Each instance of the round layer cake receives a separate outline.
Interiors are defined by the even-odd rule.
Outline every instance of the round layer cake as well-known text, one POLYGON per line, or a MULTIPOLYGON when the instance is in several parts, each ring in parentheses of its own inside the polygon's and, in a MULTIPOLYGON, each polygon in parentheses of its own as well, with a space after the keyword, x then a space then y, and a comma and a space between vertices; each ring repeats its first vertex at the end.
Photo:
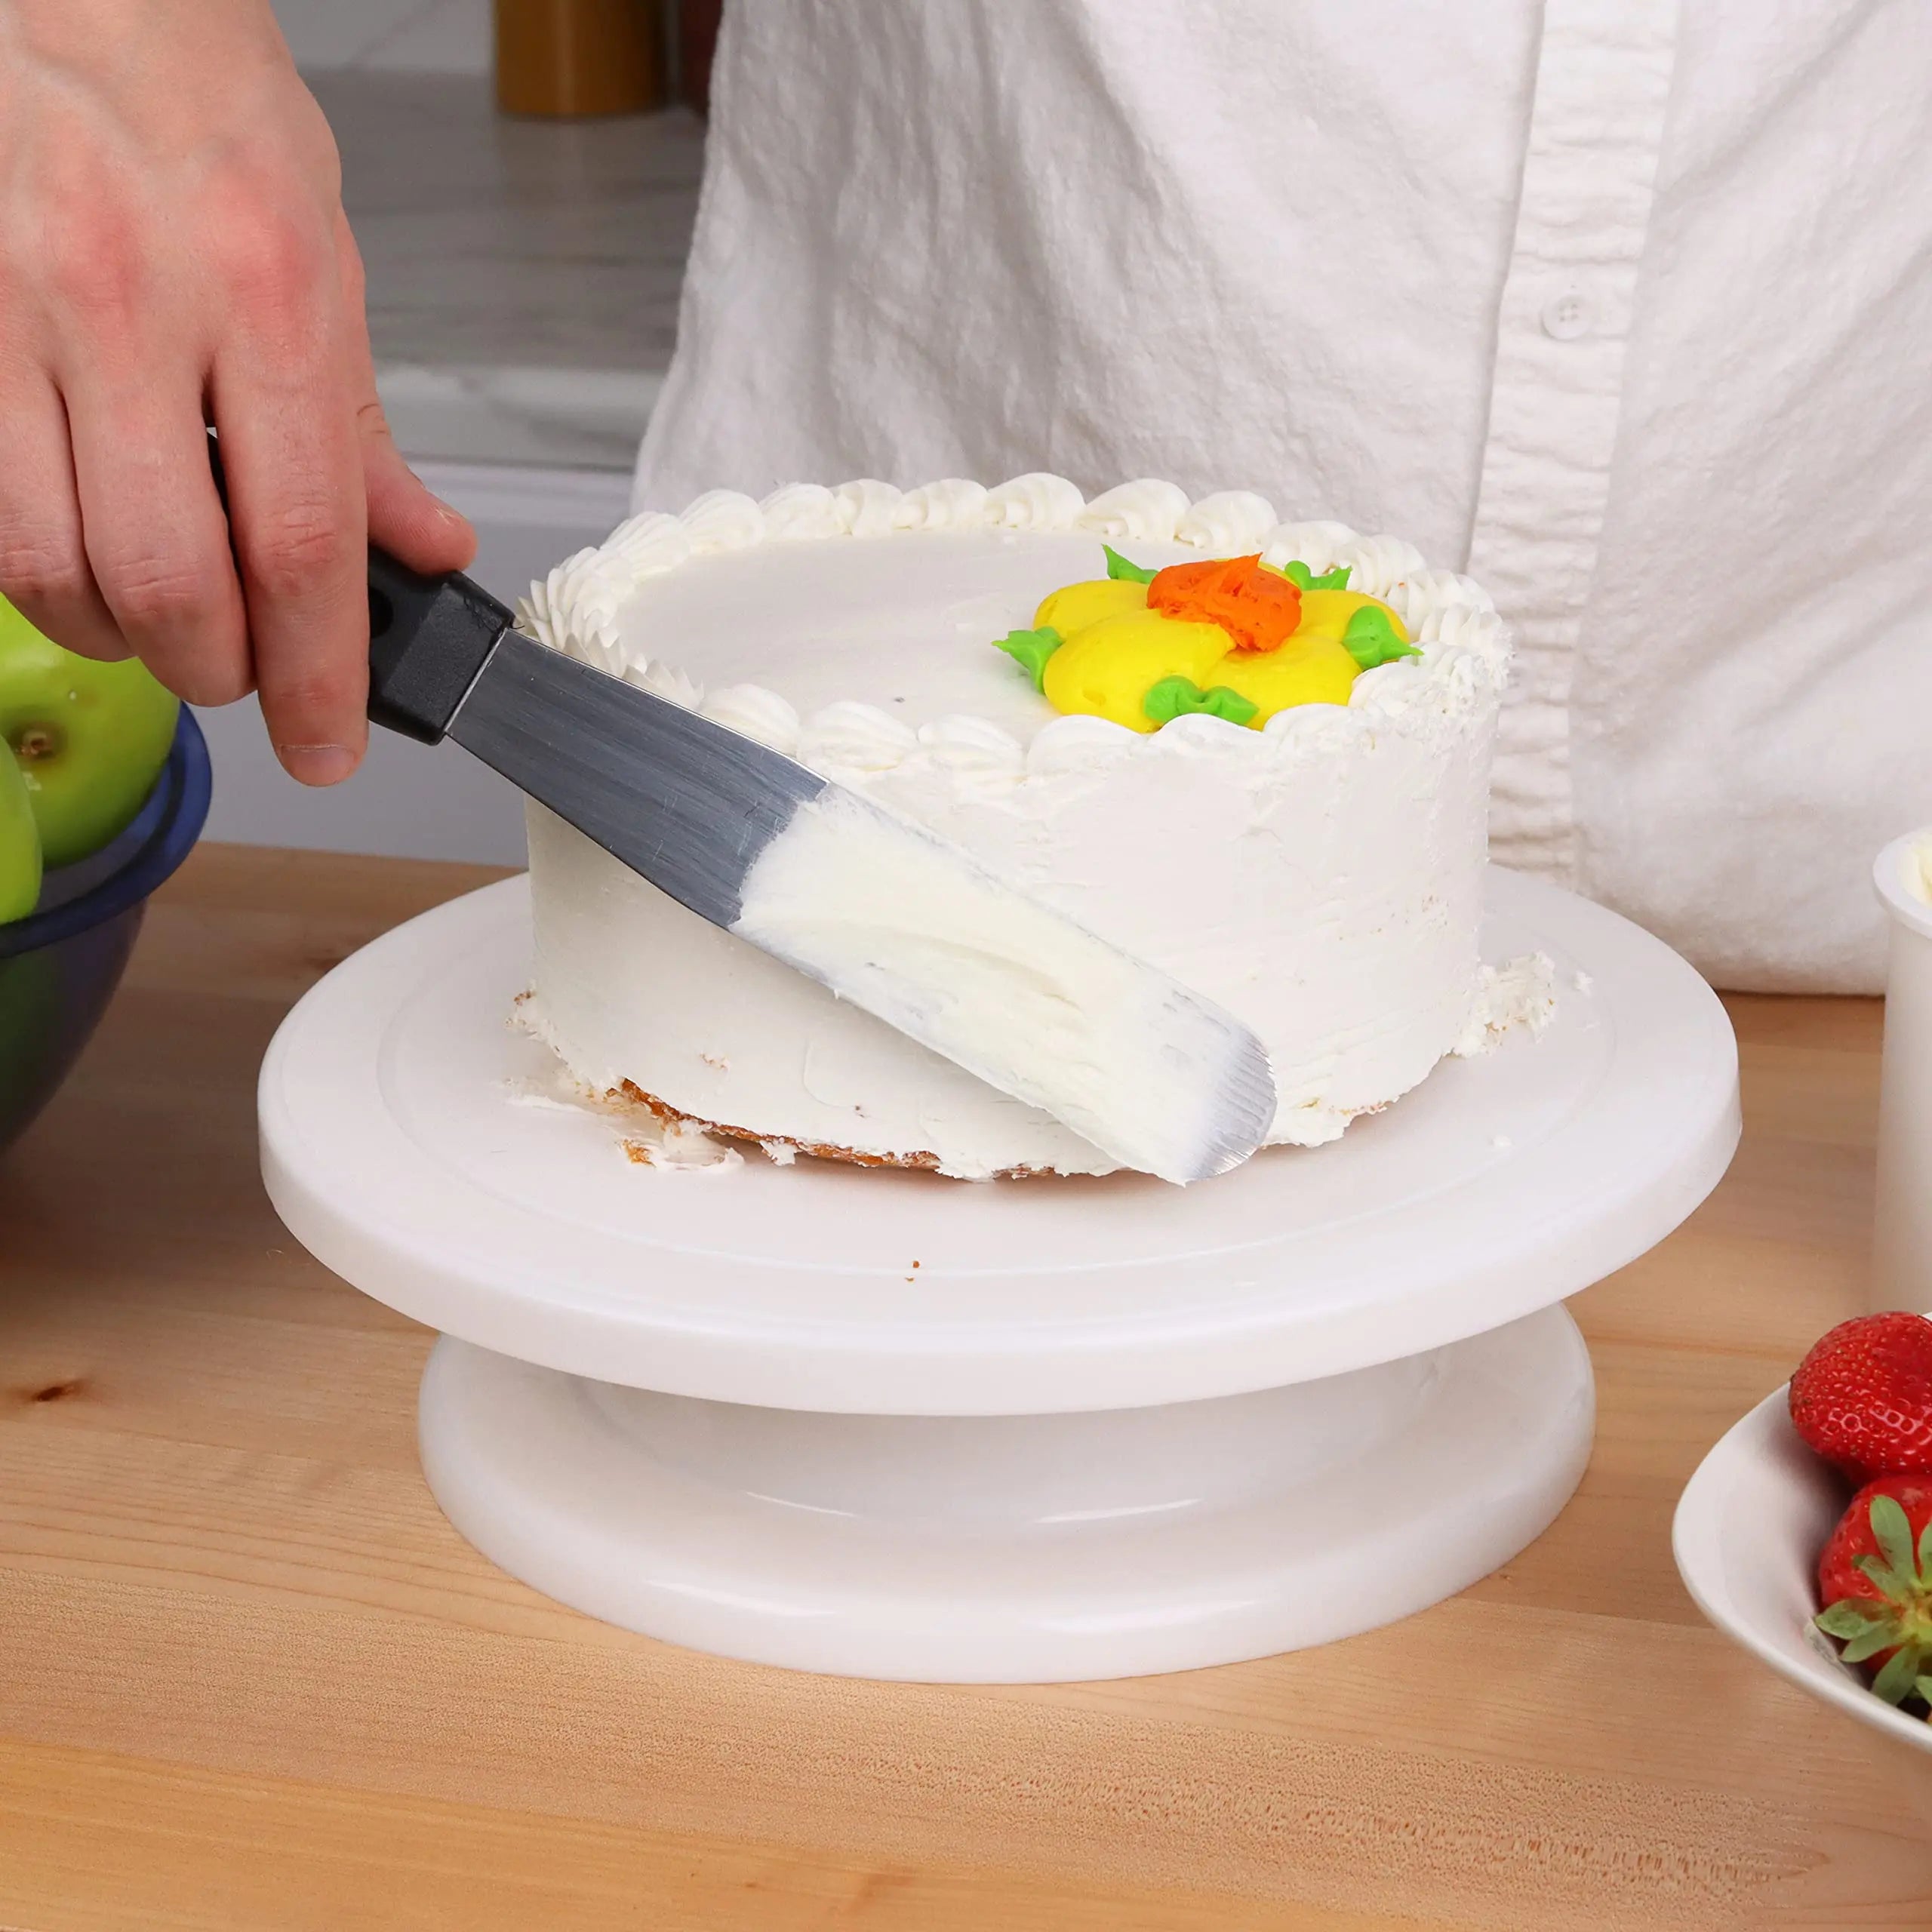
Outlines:
MULTIPOLYGON (((1264 498, 1232 491, 1194 502, 1169 483, 1132 481, 1088 501, 1065 478, 1032 474, 992 489, 955 479, 905 492, 875 481, 785 488, 764 500, 714 491, 680 515, 640 515, 537 584, 519 615, 537 639, 759 740, 958 843, 992 868, 1238 1015, 1266 1044, 1280 1100, 1272 1142, 1316 1146, 1414 1088, 1461 1040, 1476 1001, 1490 755, 1508 641, 1491 599, 1467 577, 1429 569, 1409 543, 1328 522, 1281 523, 1264 498)), ((929 1169, 958 1177, 1109 1172, 1115 1163, 1054 1118, 1003 1095, 679 906, 540 807, 528 826, 536 955, 527 1017, 581 1081, 771 1149, 929 1169)))

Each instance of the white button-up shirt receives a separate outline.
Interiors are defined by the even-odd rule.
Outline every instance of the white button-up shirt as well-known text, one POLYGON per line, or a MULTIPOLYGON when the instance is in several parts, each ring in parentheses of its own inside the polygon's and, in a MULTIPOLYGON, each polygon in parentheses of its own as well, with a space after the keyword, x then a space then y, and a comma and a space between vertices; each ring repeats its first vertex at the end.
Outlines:
POLYGON ((1287 517, 1328 515, 1401 535, 1487 585, 1515 627, 1519 656, 1498 756, 1492 836, 1497 857, 1574 884, 1652 927, 1724 985, 1764 989, 1875 989, 1882 952, 1867 876, 1878 845, 1932 816, 1932 18, 1918 0, 1352 0, 1349 5, 1173 0, 737 0, 715 69, 712 137, 675 361, 640 461, 639 504, 673 508, 704 489, 874 474, 898 483, 1057 469, 1091 491, 1134 475, 1169 476, 1192 491, 1257 488, 1287 517))

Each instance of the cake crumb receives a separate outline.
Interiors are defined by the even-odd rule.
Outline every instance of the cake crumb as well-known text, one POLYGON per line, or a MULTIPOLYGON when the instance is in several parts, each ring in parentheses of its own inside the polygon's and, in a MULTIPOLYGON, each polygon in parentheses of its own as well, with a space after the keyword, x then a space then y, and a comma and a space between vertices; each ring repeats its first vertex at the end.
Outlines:
MULTIPOLYGON (((500 1083, 505 1100, 513 1106, 585 1116, 607 1122, 621 1121, 626 1131, 619 1134, 615 1144, 629 1162, 663 1171, 683 1172, 724 1172, 743 1164, 743 1156, 706 1131, 702 1124, 681 1118, 666 1118, 634 1105, 626 1096, 613 1092, 601 1095, 575 1080, 559 1061, 546 1078, 508 1078, 500 1083)), ((513 1016, 513 1023, 524 1024, 520 1014, 513 1016)))
POLYGON ((1555 962, 1548 955, 1540 951, 1520 956, 1499 968, 1484 964, 1469 1018, 1452 1052, 1457 1057, 1470 1057, 1491 1051, 1508 1032, 1525 1029, 1532 1038, 1541 1035, 1555 1014, 1555 962))
POLYGON ((678 1172, 724 1172, 743 1166, 743 1155, 716 1140, 693 1122, 671 1120, 658 1124, 654 1134, 647 1137, 625 1137, 620 1143, 626 1158, 634 1163, 663 1171, 678 1172))
POLYGON ((501 1081, 501 1089, 508 1103, 515 1106, 567 1113, 594 1113, 598 1110, 593 1091, 573 1079, 560 1063, 544 1078, 509 1078, 501 1081))
MULTIPOLYGON (((658 1121, 688 1122, 713 1135, 760 1146, 777 1164, 789 1166, 792 1159, 800 1154, 858 1167, 939 1171, 939 1157, 928 1151, 885 1155, 822 1143, 762 1135, 744 1127, 686 1114, 626 1078, 603 1096, 603 1104, 632 1119, 640 1108, 658 1121)), ((1052 1169, 1022 1167, 1001 1171, 992 1178, 1024 1179, 1054 1173, 1052 1169)))

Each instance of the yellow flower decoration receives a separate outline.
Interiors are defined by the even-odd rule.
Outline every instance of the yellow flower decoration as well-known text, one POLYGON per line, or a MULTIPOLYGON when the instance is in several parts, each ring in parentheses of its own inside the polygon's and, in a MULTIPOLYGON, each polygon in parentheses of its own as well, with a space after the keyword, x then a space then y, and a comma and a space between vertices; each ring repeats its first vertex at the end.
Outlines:
POLYGON ((1303 565, 1272 573, 1252 556, 1146 571, 1109 551, 1109 577, 1053 591, 1035 611, 1032 629, 1012 632, 1000 645, 1025 667, 1057 712, 1103 717, 1137 732, 1150 733, 1177 716, 1200 712, 1258 729, 1281 710, 1305 703, 1346 704, 1359 671, 1414 651, 1399 615, 1380 600, 1346 589, 1346 568, 1314 580, 1303 565))

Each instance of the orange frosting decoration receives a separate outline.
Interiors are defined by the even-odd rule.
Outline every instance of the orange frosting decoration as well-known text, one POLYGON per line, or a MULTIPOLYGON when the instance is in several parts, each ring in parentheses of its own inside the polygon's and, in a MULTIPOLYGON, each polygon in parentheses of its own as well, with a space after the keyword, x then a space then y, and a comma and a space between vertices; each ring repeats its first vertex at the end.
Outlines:
POLYGON ((1166 567, 1156 573, 1148 586, 1148 606, 1174 619, 1216 624, 1228 633, 1235 651, 1257 654, 1274 651, 1296 630, 1300 616, 1300 590, 1288 577, 1262 567, 1260 554, 1230 559, 1192 562, 1166 567))

